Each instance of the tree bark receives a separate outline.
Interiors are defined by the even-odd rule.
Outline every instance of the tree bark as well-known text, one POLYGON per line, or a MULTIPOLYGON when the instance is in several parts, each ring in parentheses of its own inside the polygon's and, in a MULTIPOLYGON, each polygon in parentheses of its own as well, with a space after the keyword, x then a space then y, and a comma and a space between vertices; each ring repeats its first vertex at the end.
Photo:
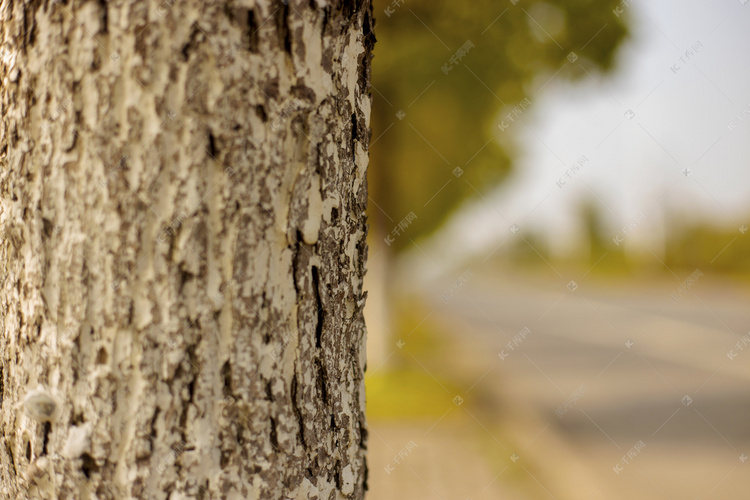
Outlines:
POLYGON ((93 498, 362 499, 366 488, 364 386, 365 359, 362 280, 365 270, 370 57, 373 42, 370 0, 0 0, 0 232, 0 428, 0 495, 4 498, 93 498))

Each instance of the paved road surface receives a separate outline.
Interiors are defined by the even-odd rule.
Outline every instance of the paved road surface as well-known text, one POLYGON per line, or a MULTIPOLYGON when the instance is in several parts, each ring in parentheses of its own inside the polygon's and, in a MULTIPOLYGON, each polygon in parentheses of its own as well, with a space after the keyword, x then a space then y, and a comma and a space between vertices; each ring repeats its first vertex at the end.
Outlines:
POLYGON ((542 281, 523 276, 504 276, 501 281, 474 275, 464 285, 447 279, 428 288, 427 294, 436 314, 463 325, 456 333, 469 342, 475 342, 494 355, 477 361, 488 366, 481 386, 500 388, 507 399, 534 406, 548 426, 540 431, 561 433, 595 474, 603 489, 581 491, 581 498, 604 499, 614 490, 626 498, 750 499, 750 425, 750 287, 701 277, 680 297, 673 297, 683 283, 679 280, 615 285, 592 284, 589 279, 568 287, 568 281, 542 281), (453 294, 447 303, 443 299, 453 284, 453 294))

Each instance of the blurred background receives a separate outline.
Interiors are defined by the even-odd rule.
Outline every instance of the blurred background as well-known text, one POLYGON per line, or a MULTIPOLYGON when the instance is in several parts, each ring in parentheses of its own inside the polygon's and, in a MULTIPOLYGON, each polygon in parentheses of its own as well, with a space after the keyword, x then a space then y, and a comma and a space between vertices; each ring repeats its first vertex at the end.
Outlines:
POLYGON ((371 499, 648 499, 665 498, 750 499, 750 128, 750 6, 748 0, 474 0, 374 0, 377 42, 374 59, 369 222, 367 386, 371 499))

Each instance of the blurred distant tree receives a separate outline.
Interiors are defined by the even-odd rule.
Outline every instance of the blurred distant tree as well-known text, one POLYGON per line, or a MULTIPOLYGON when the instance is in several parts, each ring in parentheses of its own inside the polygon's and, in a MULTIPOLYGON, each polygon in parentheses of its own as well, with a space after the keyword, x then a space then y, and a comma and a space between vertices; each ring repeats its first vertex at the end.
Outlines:
POLYGON ((672 215, 672 226, 677 228, 672 233, 667 241, 664 261, 666 268, 676 272, 690 272, 696 268, 706 272, 743 275, 750 273, 750 238, 746 226, 742 226, 739 230, 735 227, 718 227, 714 224, 709 222, 698 222, 682 227, 676 222, 678 216, 672 215))
POLYGON ((627 8, 618 0, 559 0, 551 3, 525 0, 476 0, 469 2, 430 0, 374 0, 378 41, 373 64, 373 127, 369 184, 371 200, 370 216, 375 239, 386 239, 395 251, 408 247, 411 239, 433 232, 464 199, 481 194, 498 184, 509 171, 513 154, 512 136, 522 124, 518 122, 537 94, 555 79, 597 78, 597 74, 613 68, 615 50, 627 36, 627 8))
POLYGON ((607 235, 607 231, 602 214, 602 205, 589 198, 584 200, 579 209, 580 216, 585 234, 585 238, 588 244, 588 258, 589 264, 593 264, 597 262, 607 253, 612 250, 613 243, 611 237, 607 235))
POLYGON ((616 234, 608 228, 603 215, 605 207, 602 203, 591 198, 586 198, 579 207, 579 216, 583 226, 585 239, 588 243, 588 251, 582 256, 574 257, 570 263, 576 263, 583 266, 586 270, 586 274, 592 271, 609 274, 618 273, 629 273, 633 271, 633 263, 625 251, 625 241, 628 237, 628 229, 622 230, 616 234))

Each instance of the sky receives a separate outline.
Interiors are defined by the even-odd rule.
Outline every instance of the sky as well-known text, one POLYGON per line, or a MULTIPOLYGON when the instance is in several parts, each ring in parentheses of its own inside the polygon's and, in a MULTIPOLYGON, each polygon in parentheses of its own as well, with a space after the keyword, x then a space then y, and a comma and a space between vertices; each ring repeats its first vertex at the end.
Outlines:
POLYGON ((632 35, 619 52, 617 69, 607 76, 591 75, 573 84, 554 78, 539 95, 532 96, 533 106, 513 126, 521 145, 521 154, 509 179, 488 197, 471 202, 450 221, 448 227, 432 243, 447 260, 468 251, 484 253, 512 235, 511 225, 545 238, 553 254, 564 256, 581 246, 580 206, 591 199, 600 207, 612 237, 621 236, 628 251, 660 253, 669 223, 664 212, 678 213, 677 224, 700 220, 731 228, 750 222, 750 20, 750 0, 625 0, 621 13, 632 17, 632 35))

